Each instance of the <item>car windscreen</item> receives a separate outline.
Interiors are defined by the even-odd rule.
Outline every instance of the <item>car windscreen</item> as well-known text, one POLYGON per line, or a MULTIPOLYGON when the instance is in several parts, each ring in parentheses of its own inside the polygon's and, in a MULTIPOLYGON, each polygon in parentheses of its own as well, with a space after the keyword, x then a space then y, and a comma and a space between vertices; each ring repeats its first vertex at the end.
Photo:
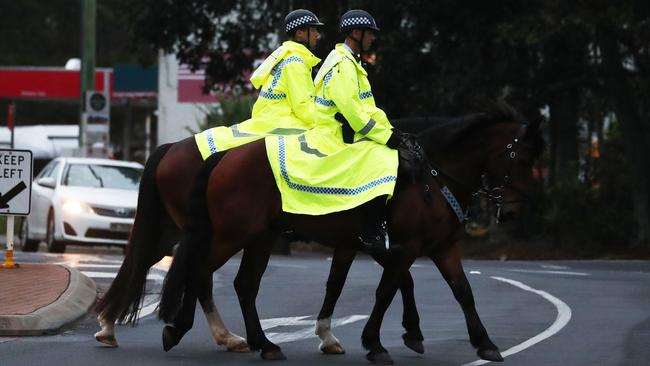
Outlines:
POLYGON ((107 188, 131 190, 137 190, 142 173, 142 169, 133 167, 91 164, 68 164, 62 178, 61 184, 67 186, 75 186, 99 188, 107 188))

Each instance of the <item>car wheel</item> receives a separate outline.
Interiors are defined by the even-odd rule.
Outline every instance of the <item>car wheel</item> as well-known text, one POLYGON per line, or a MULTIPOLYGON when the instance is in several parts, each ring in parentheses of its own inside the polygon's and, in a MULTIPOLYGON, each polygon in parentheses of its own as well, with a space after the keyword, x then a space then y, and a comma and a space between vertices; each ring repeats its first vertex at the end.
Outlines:
POLYGON ((53 253, 63 253, 65 250, 65 242, 61 241, 55 240, 55 226, 54 213, 50 212, 48 216, 47 230, 46 235, 46 243, 48 252, 53 253))
POLYGON ((40 242, 39 240, 29 239, 28 230, 28 222, 27 218, 23 218, 20 228, 19 237, 20 244, 22 251, 27 252, 33 252, 37 251, 40 242))

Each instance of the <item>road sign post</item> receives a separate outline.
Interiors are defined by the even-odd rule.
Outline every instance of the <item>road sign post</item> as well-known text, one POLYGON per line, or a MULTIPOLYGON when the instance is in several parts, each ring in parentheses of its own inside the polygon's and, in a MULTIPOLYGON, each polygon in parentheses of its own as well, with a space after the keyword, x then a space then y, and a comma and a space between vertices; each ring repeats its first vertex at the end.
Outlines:
POLYGON ((13 261, 14 223, 14 219, 15 215, 28 215, 30 211, 31 201, 32 161, 32 151, 26 150, 0 149, 0 215, 7 216, 7 226, 6 230, 7 248, 5 261, 0 268, 16 268, 19 266, 13 261))

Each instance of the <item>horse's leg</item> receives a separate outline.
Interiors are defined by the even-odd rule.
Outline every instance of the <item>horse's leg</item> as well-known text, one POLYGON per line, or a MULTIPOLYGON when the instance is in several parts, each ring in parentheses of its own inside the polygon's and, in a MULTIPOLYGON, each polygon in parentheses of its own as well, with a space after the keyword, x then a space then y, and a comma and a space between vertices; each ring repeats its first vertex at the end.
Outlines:
POLYGON ((196 291, 188 289, 183 298, 183 303, 177 315, 174 319, 173 323, 164 325, 162 336, 163 346, 164 351, 168 351, 179 343, 185 333, 191 329, 193 325, 197 299, 196 291))
MULTIPOLYGON (((405 345, 412 350, 423 355, 424 351, 423 340, 424 339, 420 328, 420 320, 414 297, 414 283, 411 275, 408 271, 402 275, 399 289, 402 295, 403 311, 402 325, 406 332, 402 336, 405 345)), ((381 256, 373 255, 373 258, 383 267, 385 267, 386 256, 381 256)))
POLYGON ((270 256, 271 246, 266 244, 274 242, 267 237, 257 243, 253 243, 244 250, 239 270, 234 281, 234 285, 240 304, 245 323, 248 343, 252 350, 261 350, 261 357, 266 360, 282 360, 286 359, 279 346, 275 345, 267 338, 262 329, 255 303, 259 288, 261 278, 266 269, 270 256))
POLYGON ((371 314, 362 332, 362 346, 370 351, 365 357, 373 364, 392 364, 393 362, 387 351, 382 345, 380 341, 380 330, 384 315, 396 293, 400 285, 403 276, 405 276, 416 257, 407 252, 405 252, 400 255, 396 255, 387 262, 379 284, 376 291, 376 297, 374 306, 371 314))
MULTIPOLYGON (((197 299, 204 300, 212 297, 212 274, 238 251, 240 247, 224 245, 218 245, 218 240, 212 238, 210 246, 212 252, 210 256, 198 259, 192 264, 192 259, 186 256, 197 247, 193 245, 196 243, 196 233, 191 232, 191 235, 186 235, 181 243, 165 283, 159 313, 160 317, 168 321, 163 330, 163 346, 166 352, 179 343, 184 334, 192 327, 195 313, 197 299), (165 297, 169 287, 181 281, 187 284, 182 292, 182 304, 173 319, 169 319, 170 305, 165 304, 165 297), (179 278, 173 276, 183 276, 184 271, 190 271, 189 278, 179 278), (195 265, 193 269, 188 269, 186 265, 195 265), (179 266, 175 268, 176 261, 180 261, 179 266)), ((204 240, 208 239, 199 235, 199 239, 204 240)))
POLYGON ((356 255, 356 251, 351 244, 349 248, 341 247, 337 247, 334 251, 329 275, 326 286, 326 294, 320 312, 319 312, 315 329, 315 333, 321 340, 319 348, 324 354, 344 354, 345 350, 341 345, 339 340, 331 333, 331 317, 346 280, 351 265, 356 255))
POLYGON ((490 339, 476 311, 474 297, 469 283, 464 273, 460 256, 460 251, 457 244, 453 244, 450 248, 442 252, 436 253, 430 256, 451 289, 455 298, 462 308, 466 322, 471 344, 477 349, 477 353, 479 357, 486 360, 499 362, 503 360, 498 348, 490 339))
POLYGON ((201 299, 199 300, 211 330, 213 337, 218 345, 222 345, 226 347, 228 351, 235 352, 250 352, 250 349, 247 343, 246 339, 229 331, 226 326, 221 317, 212 297, 211 295, 209 298, 201 299))
POLYGON ((163 330, 163 346, 165 351, 167 351, 179 343, 184 334, 192 328, 194 317, 197 297, 200 302, 214 338, 218 345, 224 345, 230 352, 250 352, 249 348, 245 339, 230 332, 226 327, 213 300, 213 289, 212 273, 206 273, 201 281, 197 281, 197 295, 187 293, 178 315, 172 324, 167 324, 163 330))

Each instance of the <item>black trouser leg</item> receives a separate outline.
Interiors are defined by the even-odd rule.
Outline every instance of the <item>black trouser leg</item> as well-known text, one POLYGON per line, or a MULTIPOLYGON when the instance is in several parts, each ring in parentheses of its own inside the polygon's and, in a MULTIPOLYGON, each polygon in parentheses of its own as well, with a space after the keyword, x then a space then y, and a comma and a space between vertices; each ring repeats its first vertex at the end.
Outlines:
POLYGON ((386 213, 386 195, 377 197, 365 204, 365 212, 364 227, 359 238, 366 249, 373 251, 381 251, 385 250, 385 245, 386 231, 385 227, 386 213))

